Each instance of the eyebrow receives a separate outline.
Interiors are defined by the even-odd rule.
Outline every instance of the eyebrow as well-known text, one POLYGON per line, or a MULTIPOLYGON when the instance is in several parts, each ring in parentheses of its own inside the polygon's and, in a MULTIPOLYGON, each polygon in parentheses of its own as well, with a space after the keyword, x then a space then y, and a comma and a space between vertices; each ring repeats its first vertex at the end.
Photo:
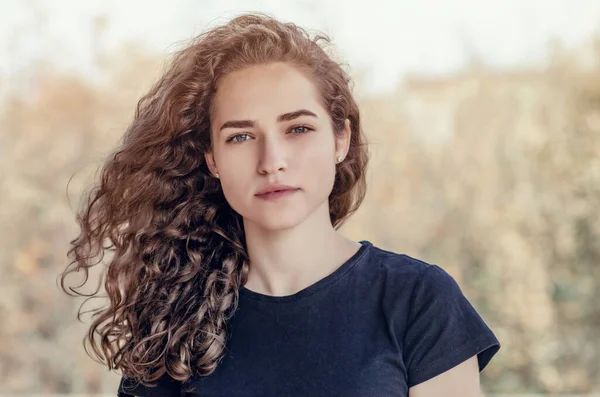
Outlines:
MULTIPOLYGON (((315 118, 319 118, 316 114, 308 110, 304 109, 299 110, 279 115, 277 118, 278 122, 288 121, 292 120, 301 116, 311 116, 315 118)), ((252 120, 233 120, 225 122, 220 128, 220 131, 226 128, 250 128, 255 126, 255 122, 252 120)))

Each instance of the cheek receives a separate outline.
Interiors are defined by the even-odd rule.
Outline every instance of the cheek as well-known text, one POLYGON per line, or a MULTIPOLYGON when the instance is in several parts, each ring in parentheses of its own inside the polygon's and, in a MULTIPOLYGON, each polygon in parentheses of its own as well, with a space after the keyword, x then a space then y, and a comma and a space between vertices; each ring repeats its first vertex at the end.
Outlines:
POLYGON ((252 175, 250 175, 250 168, 247 166, 237 166, 229 165, 227 168, 222 170, 221 186, 226 199, 234 209, 246 201, 256 187, 251 185, 252 179, 252 175))
POLYGON ((300 168, 302 174, 302 180, 307 184, 311 186, 314 191, 315 187, 319 191, 325 189, 332 189, 335 175, 335 165, 333 161, 333 157, 334 149, 327 147, 330 145, 324 144, 318 147, 314 147, 297 158, 302 158, 302 164, 300 168))
POLYGON ((311 132, 312 135, 303 140, 302 144, 295 148, 297 157, 310 164, 321 167, 334 164, 332 162, 335 150, 335 143, 333 140, 333 133, 326 130, 321 130, 323 131, 311 132))

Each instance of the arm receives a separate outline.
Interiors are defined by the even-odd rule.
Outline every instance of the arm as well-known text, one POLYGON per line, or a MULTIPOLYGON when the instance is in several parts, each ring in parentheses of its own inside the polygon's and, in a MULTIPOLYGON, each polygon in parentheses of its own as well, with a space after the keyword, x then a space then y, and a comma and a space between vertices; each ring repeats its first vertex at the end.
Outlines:
POLYGON ((423 271, 413 291, 410 311, 403 342, 403 358, 406 365, 409 391, 414 387, 411 397, 427 397, 435 395, 442 388, 444 396, 480 396, 478 371, 480 373, 499 349, 500 343, 487 325, 464 295, 456 282, 447 272, 434 264, 423 271))
POLYGON ((432 397, 436 396, 457 397, 482 397, 480 386, 480 378, 477 357, 476 355, 452 368, 436 376, 409 389, 409 397, 432 397))

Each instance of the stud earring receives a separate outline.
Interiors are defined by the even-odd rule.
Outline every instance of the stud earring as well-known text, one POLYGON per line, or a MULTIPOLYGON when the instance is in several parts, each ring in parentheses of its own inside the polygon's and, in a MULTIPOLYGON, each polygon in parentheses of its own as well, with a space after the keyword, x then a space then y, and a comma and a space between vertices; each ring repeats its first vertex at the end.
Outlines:
POLYGON ((337 158, 338 163, 342 161, 342 157, 340 156, 338 157, 337 158))
POLYGON ((217 173, 215 174, 216 178, 219 178, 219 174, 217 173))

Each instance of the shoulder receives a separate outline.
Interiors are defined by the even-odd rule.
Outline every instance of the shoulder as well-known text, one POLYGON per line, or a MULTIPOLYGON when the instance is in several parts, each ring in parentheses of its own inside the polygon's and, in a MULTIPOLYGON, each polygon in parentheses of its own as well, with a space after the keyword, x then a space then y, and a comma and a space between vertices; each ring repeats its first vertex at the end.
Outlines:
POLYGON ((444 270, 436 265, 406 254, 395 252, 374 246, 372 246, 369 267, 372 272, 377 272, 376 278, 380 287, 383 307, 387 313, 397 313, 391 315, 399 325, 407 322, 406 316, 415 305, 426 304, 423 295, 427 296, 427 300, 444 295, 456 295, 460 290, 454 279, 444 270))
POLYGON ((457 280, 441 266, 403 253, 399 253, 373 246, 373 257, 378 263, 379 269, 385 279, 386 288, 391 290, 395 301, 405 301, 410 307, 435 303, 439 300, 449 302, 459 300, 467 300, 457 280))
POLYGON ((391 287, 395 283, 399 283, 405 287, 409 284, 415 285, 420 282, 424 277, 429 278, 444 278, 449 277, 448 273, 437 265, 427 262, 423 260, 406 254, 384 249, 373 245, 371 260, 377 264, 378 270, 389 282, 391 287))
POLYGON ((385 311, 390 314, 400 333, 404 333, 404 329, 417 319, 415 316, 424 311, 431 313, 438 313, 446 311, 454 306, 467 310, 472 310, 472 306, 463 293, 462 289, 452 275, 441 267, 437 265, 409 255, 380 248, 373 246, 371 260, 376 263, 376 267, 383 284, 382 298, 385 311))
POLYGON ((483 369, 500 348, 500 342, 464 294, 456 280, 440 266, 405 254, 401 254, 375 247, 373 251, 373 258, 376 262, 385 284, 383 292, 385 313, 401 349, 408 376, 408 383, 410 387, 434 377, 454 367, 472 357, 477 356, 479 371, 483 369))

